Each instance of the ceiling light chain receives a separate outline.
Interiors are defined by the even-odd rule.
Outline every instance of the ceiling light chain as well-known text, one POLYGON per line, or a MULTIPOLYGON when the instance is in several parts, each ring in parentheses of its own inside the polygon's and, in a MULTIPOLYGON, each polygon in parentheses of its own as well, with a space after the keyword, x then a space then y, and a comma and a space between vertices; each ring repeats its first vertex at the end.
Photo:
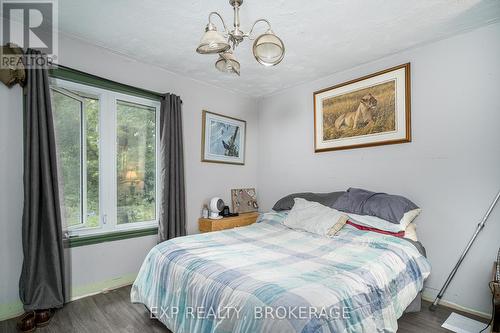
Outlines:
POLYGON ((215 65, 218 70, 235 74, 240 75, 240 64, 234 56, 233 52, 238 45, 246 38, 250 40, 254 40, 252 51, 254 56, 259 63, 265 66, 274 66, 281 62, 284 56, 285 50, 284 44, 280 38, 273 33, 269 20, 263 19, 259 19, 254 22, 248 34, 244 33, 240 28, 239 9, 244 0, 229 0, 230 5, 233 6, 234 12, 233 28, 230 32, 223 18, 218 12, 211 12, 208 17, 208 23, 205 29, 205 32, 196 51, 201 54, 219 54, 219 57, 215 65), (266 32, 252 39, 252 34, 255 27, 260 22, 266 23, 268 27, 266 32), (218 32, 216 26, 212 21, 213 15, 219 16, 224 29, 223 33, 218 32))

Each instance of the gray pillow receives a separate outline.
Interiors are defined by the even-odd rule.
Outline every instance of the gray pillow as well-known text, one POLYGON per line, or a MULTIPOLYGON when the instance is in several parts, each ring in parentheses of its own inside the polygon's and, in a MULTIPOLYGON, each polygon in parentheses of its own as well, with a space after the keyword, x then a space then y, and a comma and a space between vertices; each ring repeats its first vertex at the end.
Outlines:
POLYGON ((366 190, 354 188, 349 188, 334 204, 332 208, 345 212, 354 214, 375 216, 395 224, 398 224, 406 212, 419 208, 418 206, 408 199, 402 196, 373 192, 366 190))
POLYGON ((340 192, 322 193, 314 193, 310 192, 298 193, 291 194, 284 197, 277 201, 273 207, 273 210, 278 211, 286 210, 290 210, 294 205, 294 198, 301 198, 305 199, 309 201, 317 202, 328 207, 332 207, 336 200, 346 192, 341 191, 340 192))

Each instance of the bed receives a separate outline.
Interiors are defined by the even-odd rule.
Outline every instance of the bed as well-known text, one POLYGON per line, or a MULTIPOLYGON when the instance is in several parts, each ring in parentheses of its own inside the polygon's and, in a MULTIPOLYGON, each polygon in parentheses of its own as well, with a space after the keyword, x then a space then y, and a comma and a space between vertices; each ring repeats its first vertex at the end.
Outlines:
POLYGON ((329 238, 289 228, 282 224, 287 212, 269 212, 261 215, 256 223, 250 226, 177 238, 158 244, 146 257, 131 291, 131 302, 144 304, 167 328, 176 333, 223 332, 396 332, 398 319, 423 288, 423 284, 430 272, 429 262, 413 243, 405 239, 359 230, 347 224, 336 236, 329 238))

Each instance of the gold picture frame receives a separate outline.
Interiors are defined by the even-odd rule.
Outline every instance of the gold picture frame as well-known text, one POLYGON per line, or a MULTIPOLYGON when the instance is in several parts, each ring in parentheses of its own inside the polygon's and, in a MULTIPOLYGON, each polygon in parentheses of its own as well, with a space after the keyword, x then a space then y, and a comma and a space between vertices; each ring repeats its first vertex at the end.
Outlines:
POLYGON ((407 63, 317 91, 313 93, 314 115, 314 145, 316 153, 328 151, 376 146, 411 142, 411 120, 410 63, 407 63))
POLYGON ((202 127, 201 150, 201 162, 219 163, 241 165, 245 165, 246 141, 246 122, 247 121, 204 110, 202 112, 202 127))

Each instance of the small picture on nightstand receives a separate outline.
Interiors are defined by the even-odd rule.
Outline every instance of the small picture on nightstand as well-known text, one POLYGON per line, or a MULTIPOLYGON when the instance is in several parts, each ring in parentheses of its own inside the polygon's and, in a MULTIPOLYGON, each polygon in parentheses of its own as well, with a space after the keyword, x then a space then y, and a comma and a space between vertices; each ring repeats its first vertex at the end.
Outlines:
POLYGON ((258 206, 257 201, 255 188, 248 188, 244 189, 231 189, 232 207, 232 211, 235 213, 241 213, 254 212, 258 210, 258 206))

